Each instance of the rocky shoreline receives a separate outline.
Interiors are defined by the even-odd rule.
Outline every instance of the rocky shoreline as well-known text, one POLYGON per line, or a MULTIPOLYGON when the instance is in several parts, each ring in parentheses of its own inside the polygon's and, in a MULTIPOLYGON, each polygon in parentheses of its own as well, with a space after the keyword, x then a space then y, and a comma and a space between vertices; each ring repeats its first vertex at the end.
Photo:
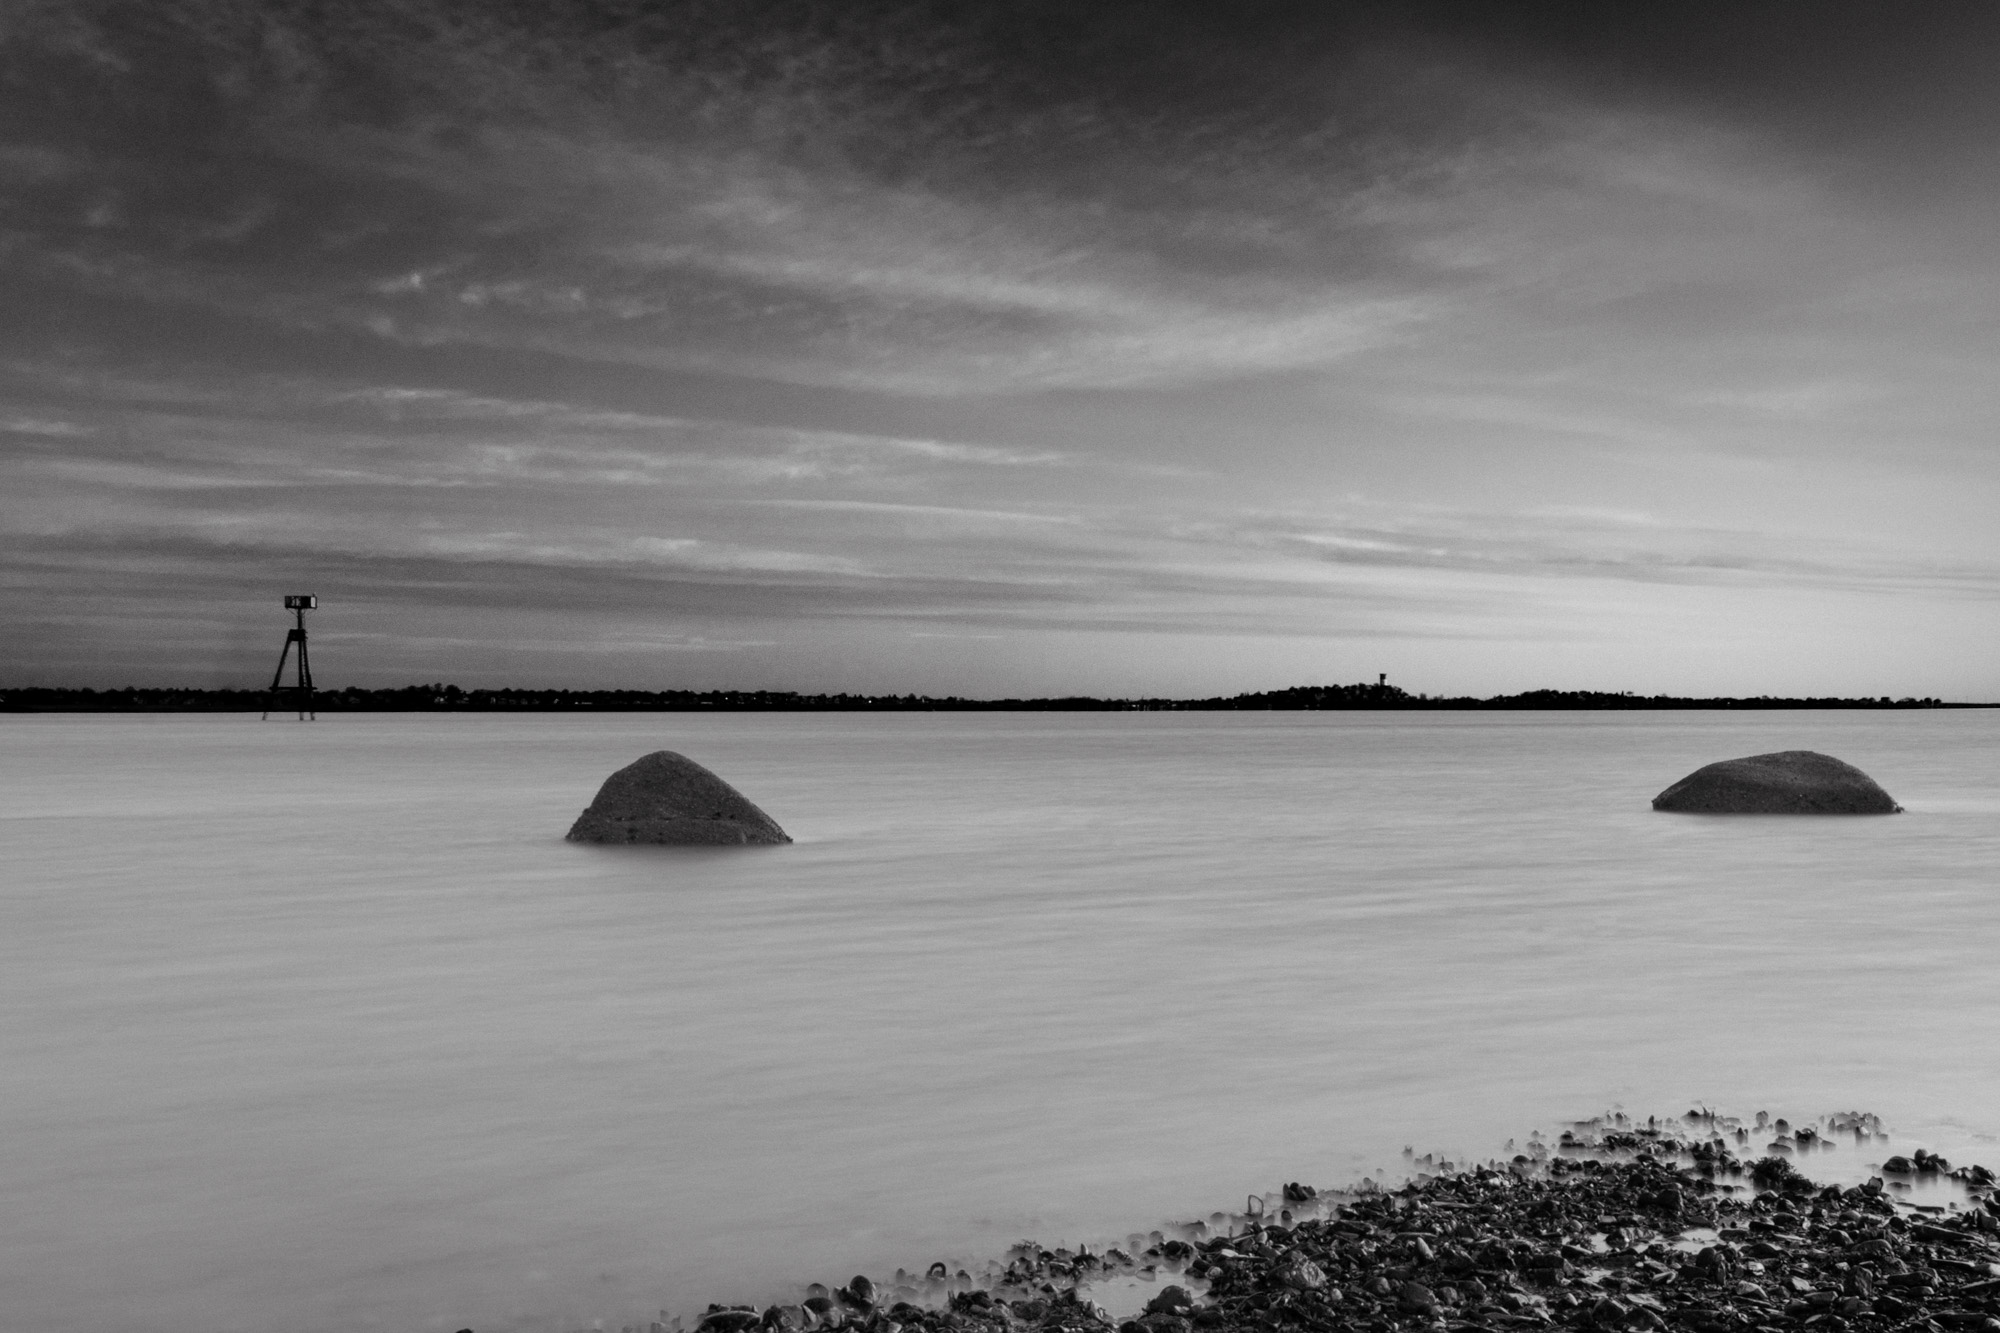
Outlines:
POLYGON ((2000 1205, 1985 1167, 1959 1168, 1924 1152, 1886 1160, 1881 1176, 1851 1187, 1817 1184, 1794 1164, 1836 1135, 1861 1143, 1886 1138, 1872 1115, 1837 1116, 1800 1128, 1758 1117, 1755 1137, 1776 1139, 1755 1152, 1750 1125, 1699 1111, 1676 1120, 1635 1122, 1619 1116, 1582 1123, 1505 1161, 1436 1169, 1395 1190, 1369 1187, 1332 1194, 1294 1183, 1272 1202, 1252 1198, 1247 1211, 1152 1234, 1143 1247, 1050 1250, 1026 1243, 979 1277, 938 1264, 922 1277, 900 1272, 886 1288, 860 1276, 838 1290, 814 1285, 797 1305, 709 1307, 695 1333, 800 1333, 843 1328, 859 1333, 1189 1333, 1207 1330, 1388 1330, 1671 1329, 1702 1333, 1949 1333, 2000 1333, 2000 1205), (1120 1280, 1164 1282, 1134 1318, 1113 1317, 1092 1292, 1120 1280), (1910 1203, 1911 1181, 1952 1181, 1964 1205, 1910 1203))

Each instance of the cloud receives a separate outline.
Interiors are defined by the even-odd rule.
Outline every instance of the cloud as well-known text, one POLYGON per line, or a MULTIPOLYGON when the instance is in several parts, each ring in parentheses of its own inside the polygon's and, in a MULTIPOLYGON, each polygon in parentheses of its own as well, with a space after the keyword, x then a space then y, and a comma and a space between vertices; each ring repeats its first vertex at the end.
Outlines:
POLYGON ((1950 604, 1994 595, 1991 325, 1990 190, 1921 173, 1983 152, 1912 136, 1873 82, 1881 139, 1839 138, 1806 123, 1831 94, 1769 56, 1793 52, 1877 78, 1859 50, 1827 61, 1824 32, 1748 51, 1757 88, 1691 30, 1681 65, 1643 47, 1600 65, 1593 39, 1532 15, 1453 19, 1401 7, 1066 5, 949 6, 748 0, 502 6, 406 0, 25 0, 0 12, 0 298, 17 317, 0 332, 0 577, 95 616, 139 584, 184 600, 192 623, 279 572, 410 618, 433 606, 491 612, 534 640, 573 614, 593 642, 738 643, 812 655, 872 624, 890 637, 1019 634, 1585 639, 1659 609, 1833 596, 1950 604))
POLYGON ((935 519, 970 524, 1073 524, 1079 521, 1073 514, 962 508, 949 506, 858 500, 775 500, 764 502, 773 506, 793 509, 935 519))
POLYGON ((1069 35, 1078 52, 1123 53, 1124 82, 1012 64, 1009 43, 1047 43, 1046 15, 952 25, 918 7, 833 11, 689 3, 669 19, 617 4, 502 18, 473 8, 369 2, 329 24, 302 7, 166 1, 151 6, 34 4, 1 48, 25 79, 59 77, 86 93, 72 122, 20 133, 0 162, 18 161, 12 229, 15 269, 117 298, 198 306, 303 330, 347 330, 403 348, 469 347, 918 395, 1175 385, 1333 369, 1502 319, 1544 328, 1551 312, 1660 333, 1786 319, 1838 292, 1828 279, 1867 242, 1835 205, 1832 166, 1784 158, 1778 136, 1674 101, 1618 103, 1567 79, 1325 17, 1317 24, 1248 22, 1195 63, 1166 44, 1187 20, 1108 9, 1069 35), (192 72, 172 84, 145 79, 138 50, 192 72))
MULTIPOLYGON (((17 200, 19 270, 109 296, 198 306, 300 328, 357 330, 401 345, 523 348, 625 364, 759 373, 786 381, 918 393, 1138 385, 1289 372, 1398 344, 1441 313, 1435 277, 1418 279, 1411 246, 1384 238, 1435 205, 1431 146, 1395 150, 1393 137, 1332 134, 1332 108, 1296 121, 1274 107, 1247 121, 1180 130, 1076 89, 1055 107, 990 78, 975 38, 948 31, 884 43, 878 30, 816 35, 813 26, 705 16, 747 43, 736 56, 691 51, 629 15, 600 33, 552 18, 516 31, 462 12, 362 4, 345 25, 308 24, 295 11, 182 1, 153 8, 45 6, 4 48, 25 76, 62 73, 91 91, 99 111, 12 150, 24 159, 79 164, 17 200), (195 78, 160 86, 128 60, 64 66, 79 41, 100 53, 134 50, 187 65, 195 78), (1040 178, 999 142, 1045 140, 1040 178), (129 127, 144 121, 171 140, 136 152, 129 127), (930 100, 897 91, 912 68, 924 70, 930 100)), ((1394 78, 1377 76, 1366 92, 1397 97, 1394 78)))
POLYGON ((1015 449, 988 445, 838 431, 750 425, 745 423, 590 408, 545 400, 507 399, 436 389, 373 387, 334 393, 331 402, 367 404, 391 421, 481 421, 517 424, 535 429, 545 438, 555 434, 641 437, 659 443, 711 444, 725 440, 733 454, 756 449, 776 450, 794 457, 884 456, 958 464, 1000 467, 1067 466, 1075 461, 1059 451, 1015 449))
POLYGON ((330 383, 309 378, 185 376, 171 383, 119 375, 92 375, 63 365, 17 361, 0 371, 0 411, 8 402, 8 380, 18 401, 59 404, 97 424, 22 415, 0 418, 0 431, 78 443, 63 454, 24 457, 17 466, 114 487, 249 486, 253 485, 518 487, 543 484, 629 488, 695 484, 722 488, 833 482, 908 487, 932 476, 973 469, 1032 470, 1076 467, 1080 462, 1063 451, 660 414, 435 388, 330 383))
POLYGON ((0 432, 18 435, 58 439, 83 437, 91 433, 89 428, 70 421, 44 419, 28 417, 0 418, 0 432))
POLYGON ((1834 590, 1889 595, 1915 592, 2000 600, 2000 561, 1942 560, 1929 553, 1848 535, 1837 540, 1804 538, 1798 534, 1670 521, 1641 512, 1541 506, 1512 512, 1359 505, 1343 521, 1324 514, 1248 514, 1235 526, 1200 529, 1200 539, 1235 546, 1298 551, 1313 561, 1340 567, 1399 569, 1562 580, 1587 579, 1619 583, 1749 587, 1765 590, 1834 590))

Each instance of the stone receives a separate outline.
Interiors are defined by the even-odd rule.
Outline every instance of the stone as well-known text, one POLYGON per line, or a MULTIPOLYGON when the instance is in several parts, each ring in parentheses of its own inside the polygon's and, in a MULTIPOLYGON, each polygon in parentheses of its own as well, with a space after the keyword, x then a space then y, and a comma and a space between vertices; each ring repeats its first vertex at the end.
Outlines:
POLYGON ((567 841, 590 843, 680 845, 789 844, 792 840, 769 816, 712 771, 676 752, 661 750, 648 755, 609 776, 567 835, 567 841))
POLYGON ((759 1326, 762 1317, 755 1310, 740 1308, 713 1309, 705 1315, 697 1326, 697 1333, 744 1333, 759 1326))
POLYGON ((1277 1279, 1285 1287, 1298 1291, 1311 1291, 1323 1289, 1327 1284, 1327 1278, 1322 1267, 1302 1256, 1295 1256, 1293 1260, 1277 1271, 1277 1279))
POLYGON ((1654 810, 1697 813, 1842 814, 1888 814, 1901 812, 1901 807, 1864 772, 1833 757, 1797 749, 1711 763, 1671 785, 1652 800, 1654 810))

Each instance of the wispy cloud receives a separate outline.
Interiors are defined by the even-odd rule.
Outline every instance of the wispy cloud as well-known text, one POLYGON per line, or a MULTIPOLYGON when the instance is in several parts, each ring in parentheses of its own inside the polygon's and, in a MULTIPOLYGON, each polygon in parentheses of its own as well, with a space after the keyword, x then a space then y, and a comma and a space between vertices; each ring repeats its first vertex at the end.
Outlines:
POLYGON ((9 434, 57 439, 82 437, 90 433, 89 428, 70 421, 44 419, 29 417, 0 418, 0 431, 9 434))
POLYGON ((1889 594, 1921 592, 2000 600, 2000 561, 1941 560, 1932 554, 1866 538, 1802 539, 1797 534, 1674 522, 1641 512, 1542 507, 1510 512, 1357 506, 1357 512, 1330 522, 1328 515, 1247 514, 1239 526, 1207 529, 1204 539, 1222 544, 1291 550, 1324 564, 1634 583, 1835 590, 1889 594))
MULTIPOLYGON (((588 644, 600 670, 659 652, 900 670, 912 641, 1161 636, 1198 641, 1367 638, 1437 644, 1688 643, 1749 633, 1819 600, 1885 626, 1883 605, 1919 606, 1939 625, 1996 592, 1993 333, 1990 185, 1959 171, 1986 143, 1878 131, 1773 56, 1755 88, 1718 65, 1704 84, 1642 46, 1600 63, 1530 19, 1245 8, 1221 24, 1190 6, 843 6, 736 0, 503 7, 365 0, 333 9, 217 0, 30 0, 0 10, 0 362, 0 576, 15 595, 0 636, 75 662, 144 587, 208 633, 275 577, 309 579, 443 654, 465 643, 588 644), (494 619, 491 637, 427 625, 430 613, 494 619)), ((1127 650, 1165 680, 1185 654, 1127 650)), ((1867 105, 1899 126, 1902 102, 1878 88, 1867 105)), ((1880 77, 1863 58, 1813 67, 1880 77)))
MULTIPOLYGON (((827 69, 832 51, 803 35, 765 34, 787 74, 766 78, 754 48, 737 61, 694 66, 663 53, 636 77, 645 94, 603 96, 583 75, 606 54, 585 34, 526 41, 482 23, 431 23, 428 45, 409 49, 387 35, 412 16, 342 30, 303 30, 277 15, 240 28, 222 6, 166 5, 149 36, 241 92, 211 107, 231 132, 178 147, 206 158, 218 188, 182 189, 158 160, 122 153, 113 140, 63 150, 23 146, 24 161, 80 161, 103 212, 97 226, 75 225, 80 202, 53 183, 31 196, 15 262, 107 293, 190 303, 305 327, 346 326, 413 347, 457 343, 526 347, 642 365, 747 369, 801 382, 936 393, 1033 386, 1116 386, 1324 366, 1398 342, 1439 311, 1423 287, 1386 280, 1381 260, 1357 261, 1362 235, 1423 204, 1426 171, 1409 155, 1393 163, 1378 141, 1362 162, 1336 137, 1304 156, 1268 123, 1176 158, 1164 143, 1132 190, 1127 167, 1061 188, 995 193, 979 184, 978 157, 988 150, 924 131, 921 110, 841 86, 841 73, 880 89, 884 71, 827 69), (355 60, 371 62, 408 92, 406 115, 369 121, 350 115, 333 72, 355 60), (310 213, 274 189, 272 168, 331 207, 310 213), (879 159, 896 138, 923 145, 920 156, 893 172, 879 159)), ((1061 134, 1101 158, 1116 127, 1105 112, 1074 104, 1061 134)), ((146 95, 125 62, 97 60, 103 95, 112 105, 146 95)), ((95 49, 119 53, 139 38, 112 23, 90 30, 95 49)), ((32 60, 36 39, 69 39, 27 24, 13 45, 32 60)), ((919 58, 951 69, 966 53, 943 48, 919 58)))

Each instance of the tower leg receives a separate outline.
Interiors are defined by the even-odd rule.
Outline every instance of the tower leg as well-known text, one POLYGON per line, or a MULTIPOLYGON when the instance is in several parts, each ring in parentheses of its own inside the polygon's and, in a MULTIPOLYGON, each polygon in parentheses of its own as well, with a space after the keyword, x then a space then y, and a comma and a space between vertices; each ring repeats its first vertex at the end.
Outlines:
POLYGON ((316 710, 312 709, 314 687, 307 652, 307 637, 301 624, 298 641, 297 671, 301 705, 305 708, 301 713, 301 720, 316 720, 316 710))
MULTIPOLYGON (((269 689, 273 696, 281 687, 282 675, 293 641, 293 636, 289 631, 269 689)), ((268 700, 260 720, 268 720, 270 708, 268 700)))
POLYGON ((282 674, 294 640, 294 634, 289 632, 281 653, 280 659, 269 689, 274 690, 281 688, 282 674))

